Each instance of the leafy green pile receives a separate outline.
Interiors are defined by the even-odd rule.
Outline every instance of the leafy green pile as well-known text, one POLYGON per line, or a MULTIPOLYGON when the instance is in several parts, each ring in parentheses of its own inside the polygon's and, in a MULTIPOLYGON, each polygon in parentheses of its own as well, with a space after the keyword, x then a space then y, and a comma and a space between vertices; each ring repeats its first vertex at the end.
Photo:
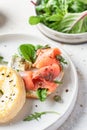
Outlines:
POLYGON ((80 33, 87 32, 87 0, 38 0, 39 2, 35 7, 37 15, 38 16, 32 16, 29 18, 29 22, 31 25, 35 25, 39 23, 42 23, 48 27, 54 30, 56 30, 60 32, 67 33, 80 33))

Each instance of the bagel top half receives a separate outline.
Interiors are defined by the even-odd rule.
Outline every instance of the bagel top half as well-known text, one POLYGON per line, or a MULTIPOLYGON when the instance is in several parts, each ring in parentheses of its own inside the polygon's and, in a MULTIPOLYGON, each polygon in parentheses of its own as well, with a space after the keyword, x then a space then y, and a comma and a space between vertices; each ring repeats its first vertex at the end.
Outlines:
POLYGON ((24 84, 23 80, 22 79, 18 73, 14 70, 5 66, 0 66, 0 123, 3 123, 8 122, 17 115, 18 112, 20 111, 24 104, 25 103, 26 95, 24 84))

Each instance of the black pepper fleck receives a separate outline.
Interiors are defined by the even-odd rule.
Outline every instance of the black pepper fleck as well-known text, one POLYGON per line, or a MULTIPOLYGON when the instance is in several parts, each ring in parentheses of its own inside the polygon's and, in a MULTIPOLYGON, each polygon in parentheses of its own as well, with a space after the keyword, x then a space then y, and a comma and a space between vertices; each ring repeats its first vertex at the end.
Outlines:
POLYGON ((4 73, 0 74, 3 75, 4 75, 4 73))
POLYGON ((67 92, 70 90, 66 89, 66 93, 67 92))
POLYGON ((10 100, 13 98, 9 97, 9 101, 10 100))
POLYGON ((81 105, 80 103, 80 107, 83 107, 82 103, 81 105))
POLYGON ((35 107, 38 107, 38 105, 35 105, 35 107))
POLYGON ((13 93, 13 96, 15 96, 15 93, 13 93))
POLYGON ((8 81, 11 82, 13 82, 13 80, 8 81))
POLYGON ((0 101, 3 102, 4 102, 4 100, 0 101))
POLYGON ((10 75, 5 76, 8 77, 10 77, 10 75))

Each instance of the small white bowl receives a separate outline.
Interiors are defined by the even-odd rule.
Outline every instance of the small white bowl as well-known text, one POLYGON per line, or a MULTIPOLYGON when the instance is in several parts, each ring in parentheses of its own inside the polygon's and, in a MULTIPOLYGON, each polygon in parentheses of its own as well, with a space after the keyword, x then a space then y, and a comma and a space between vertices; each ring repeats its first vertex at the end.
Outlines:
POLYGON ((44 25, 44 24, 41 23, 37 25, 40 31, 46 36, 54 40, 64 43, 71 44, 75 44, 86 43, 87 41, 87 32, 83 33, 75 34, 69 34, 56 31, 51 29, 44 25))

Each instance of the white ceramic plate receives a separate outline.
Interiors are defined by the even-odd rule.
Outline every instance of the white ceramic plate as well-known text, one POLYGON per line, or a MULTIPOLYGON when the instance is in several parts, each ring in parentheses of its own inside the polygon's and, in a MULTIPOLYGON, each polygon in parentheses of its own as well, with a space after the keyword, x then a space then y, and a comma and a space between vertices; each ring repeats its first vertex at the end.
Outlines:
POLYGON ((40 31, 46 36, 52 39, 63 43, 72 44, 78 44, 87 42, 87 32, 78 34, 69 34, 56 31, 49 28, 43 24, 42 25, 41 23, 37 25, 40 31))
POLYGON ((77 78, 77 74, 74 66, 72 62, 65 52, 56 44, 48 42, 50 41, 45 41, 42 39, 41 39, 38 37, 30 35, 18 34, 8 34, 6 35, 1 35, 0 38, 0 55, 4 56, 6 60, 9 60, 14 53, 16 52, 19 45, 25 43, 37 44, 41 44, 43 45, 48 44, 53 47, 59 47, 65 57, 68 62, 68 66, 65 70, 65 75, 63 81, 63 83, 54 94, 50 95, 45 102, 41 102, 38 100, 36 100, 28 99, 25 104, 23 108, 15 118, 15 119, 10 122, 9 124, 5 124, 5 125, 0 124, 0 130, 20 130, 18 129, 22 130, 26 129, 27 130, 40 130, 49 129, 47 128, 51 126, 51 128, 56 121, 57 125, 57 128, 65 121, 71 112, 74 106, 76 100, 78 88, 77 78), (43 115, 39 121, 34 120, 29 122, 24 122, 23 119, 30 114, 36 112, 42 112, 44 111, 55 111, 59 113, 60 114, 51 114, 43 115), (56 102, 53 100, 53 96, 56 94, 57 94, 61 95, 62 101, 63 102, 56 102), (66 92, 66 89, 68 89, 68 92, 66 92))

